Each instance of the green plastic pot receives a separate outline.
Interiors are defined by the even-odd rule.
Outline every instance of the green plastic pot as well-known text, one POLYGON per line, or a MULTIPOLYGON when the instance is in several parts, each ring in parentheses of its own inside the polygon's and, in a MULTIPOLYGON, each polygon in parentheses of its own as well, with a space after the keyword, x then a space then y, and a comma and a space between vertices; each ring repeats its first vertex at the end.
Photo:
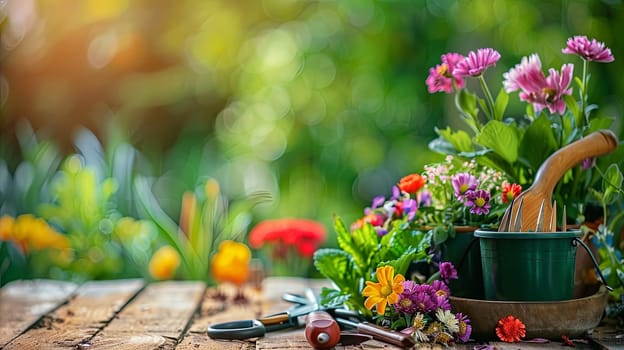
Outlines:
POLYGON ((486 300, 522 301, 558 301, 573 299, 576 256, 577 245, 582 234, 580 230, 561 232, 499 232, 478 230, 473 234, 479 238, 483 276, 484 294, 486 300))
POLYGON ((461 226, 454 227, 455 233, 455 238, 449 238, 443 243, 441 261, 452 261, 458 272, 458 279, 451 280, 449 285, 452 295, 459 297, 478 299, 482 299, 484 294, 483 289, 483 282, 481 260, 481 256, 478 241, 473 234, 477 227, 461 226))

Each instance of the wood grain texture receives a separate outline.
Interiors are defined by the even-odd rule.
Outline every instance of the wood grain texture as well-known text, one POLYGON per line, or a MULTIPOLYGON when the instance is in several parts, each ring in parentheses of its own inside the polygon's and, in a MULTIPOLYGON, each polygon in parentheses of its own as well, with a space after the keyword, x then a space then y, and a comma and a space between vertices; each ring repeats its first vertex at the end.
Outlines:
POLYGON ((121 280, 119 281, 97 281, 87 282, 78 289, 68 303, 60 307, 46 316, 39 325, 28 332, 16 338, 7 345, 4 349, 31 349, 44 347, 49 349, 60 348, 76 348, 81 345, 88 344, 91 338, 113 319, 113 318, 122 308, 144 285, 141 280, 121 280))
POLYGON ((31 280, 27 281, 13 281, 4 286, 0 292, 0 348, 2 348, 13 339, 41 319, 41 317, 53 310, 66 301, 69 296, 76 290, 77 285, 73 283, 49 280, 31 280))
POLYGON ((134 299, 99 333, 89 342, 89 346, 98 349, 173 349, 184 334, 199 307, 206 287, 202 282, 183 281, 151 283, 134 299))
MULTIPOLYGON (((222 299, 223 294, 212 288, 205 290, 204 283, 175 281, 150 284, 142 288, 144 282, 136 280, 120 280, 101 282, 89 282, 77 289, 75 285, 53 281, 21 282, 6 286, 0 292, 0 329, 12 329, 9 344, 0 344, 0 349, 152 349, 265 350, 312 349, 304 337, 303 328, 282 330, 267 333, 264 337, 242 341, 223 341, 210 339, 206 333, 207 326, 214 323, 254 318, 286 309, 292 305, 281 300, 279 296, 286 292, 301 294, 305 287, 319 287, 312 283, 306 282, 300 285, 278 281, 269 282, 262 292, 246 289, 247 303, 239 303, 229 291, 225 293, 226 298, 222 299)), ((492 341, 488 344, 499 350, 525 349, 536 350, 560 348, 562 341, 556 340, 543 344, 522 342, 511 344, 492 341)), ((375 340, 370 340, 358 345, 347 346, 337 345, 335 350, 400 349, 391 345, 375 340)), ((418 350, 441 349, 469 350, 480 344, 474 342, 447 347, 419 344, 412 348, 418 350)), ((587 340, 575 343, 576 349, 602 349, 603 347, 587 340)))

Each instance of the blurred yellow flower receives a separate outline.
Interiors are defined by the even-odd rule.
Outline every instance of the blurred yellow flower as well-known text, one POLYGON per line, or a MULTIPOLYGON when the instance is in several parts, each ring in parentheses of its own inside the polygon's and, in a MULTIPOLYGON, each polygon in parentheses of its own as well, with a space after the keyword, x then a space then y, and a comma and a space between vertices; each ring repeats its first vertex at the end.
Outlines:
POLYGON ((15 221, 13 217, 8 216, 4 216, 0 218, 0 240, 8 241, 12 238, 12 234, 14 223, 15 221))
POLYGON ((247 280, 249 276, 249 265, 251 258, 251 252, 247 245, 229 240, 225 240, 219 246, 219 250, 213 257, 211 263, 211 269, 213 278, 220 283, 229 282, 241 287, 247 280))
POLYGON ((149 272, 152 277, 156 279, 169 279, 173 277, 180 263, 180 256, 174 248, 168 245, 166 245, 158 249, 153 255, 149 264, 149 272))
POLYGON ((376 312, 380 315, 384 315, 387 303, 394 304, 398 301, 398 295, 403 292, 403 283, 405 280, 404 276, 400 274, 394 275, 394 267, 388 265, 377 268, 376 275, 379 282, 366 281, 366 286, 361 294, 367 298, 365 301, 365 307, 370 310, 376 305, 376 312))
POLYGON ((3 216, 0 220, 0 240, 10 241, 14 242, 23 253, 27 254, 32 250, 42 250, 50 248, 66 251, 70 248, 69 242, 66 235, 57 232, 48 225, 46 221, 29 214, 24 214, 15 219, 9 216, 3 216))

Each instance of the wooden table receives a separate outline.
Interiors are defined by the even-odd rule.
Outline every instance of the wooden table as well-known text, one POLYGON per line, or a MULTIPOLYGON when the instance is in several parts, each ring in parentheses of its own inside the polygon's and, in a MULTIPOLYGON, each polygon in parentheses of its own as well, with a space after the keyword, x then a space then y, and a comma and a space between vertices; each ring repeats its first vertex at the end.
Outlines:
MULTIPOLYGON (((207 327, 212 323, 252 318, 287 309, 288 305, 279 296, 284 292, 302 293, 307 286, 318 290, 326 281, 296 279, 285 279, 268 278, 263 284, 262 292, 249 288, 245 289, 248 303, 237 303, 230 297, 225 302, 217 297, 217 289, 206 288, 202 282, 172 281, 146 284, 141 280, 92 281, 79 286, 72 283, 49 280, 17 281, 9 283, 0 290, 0 349, 220 349, 311 349, 304 336, 302 329, 278 331, 269 333, 265 337, 247 341, 220 341, 209 338, 206 334, 207 327)), ((561 348, 558 341, 545 344, 518 343, 512 344, 493 342, 489 344, 500 350, 525 348, 532 349, 561 348)), ((337 349, 399 349, 381 342, 372 340, 357 346, 337 347, 337 349)), ((602 347, 592 342, 575 344, 577 349, 597 349, 602 347)), ((456 345, 453 349, 473 349, 477 343, 456 345)), ((233 289, 222 288, 218 291, 229 296, 235 295, 233 289)), ((416 348, 429 349, 428 344, 416 348)))

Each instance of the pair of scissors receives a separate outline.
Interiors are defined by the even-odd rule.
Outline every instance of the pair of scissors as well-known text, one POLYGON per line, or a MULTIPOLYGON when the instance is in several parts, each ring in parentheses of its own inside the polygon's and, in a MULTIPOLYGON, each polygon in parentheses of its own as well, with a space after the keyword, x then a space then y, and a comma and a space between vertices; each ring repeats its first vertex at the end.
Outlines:
POLYGON ((286 292, 283 297, 284 300, 296 304, 285 311, 261 317, 256 319, 242 320, 221 323, 210 325, 207 330, 207 335, 212 339, 235 340, 241 340, 262 337, 268 332, 289 328, 293 328, 302 327, 306 322, 300 319, 311 312, 321 310, 318 303, 303 296, 286 292))

